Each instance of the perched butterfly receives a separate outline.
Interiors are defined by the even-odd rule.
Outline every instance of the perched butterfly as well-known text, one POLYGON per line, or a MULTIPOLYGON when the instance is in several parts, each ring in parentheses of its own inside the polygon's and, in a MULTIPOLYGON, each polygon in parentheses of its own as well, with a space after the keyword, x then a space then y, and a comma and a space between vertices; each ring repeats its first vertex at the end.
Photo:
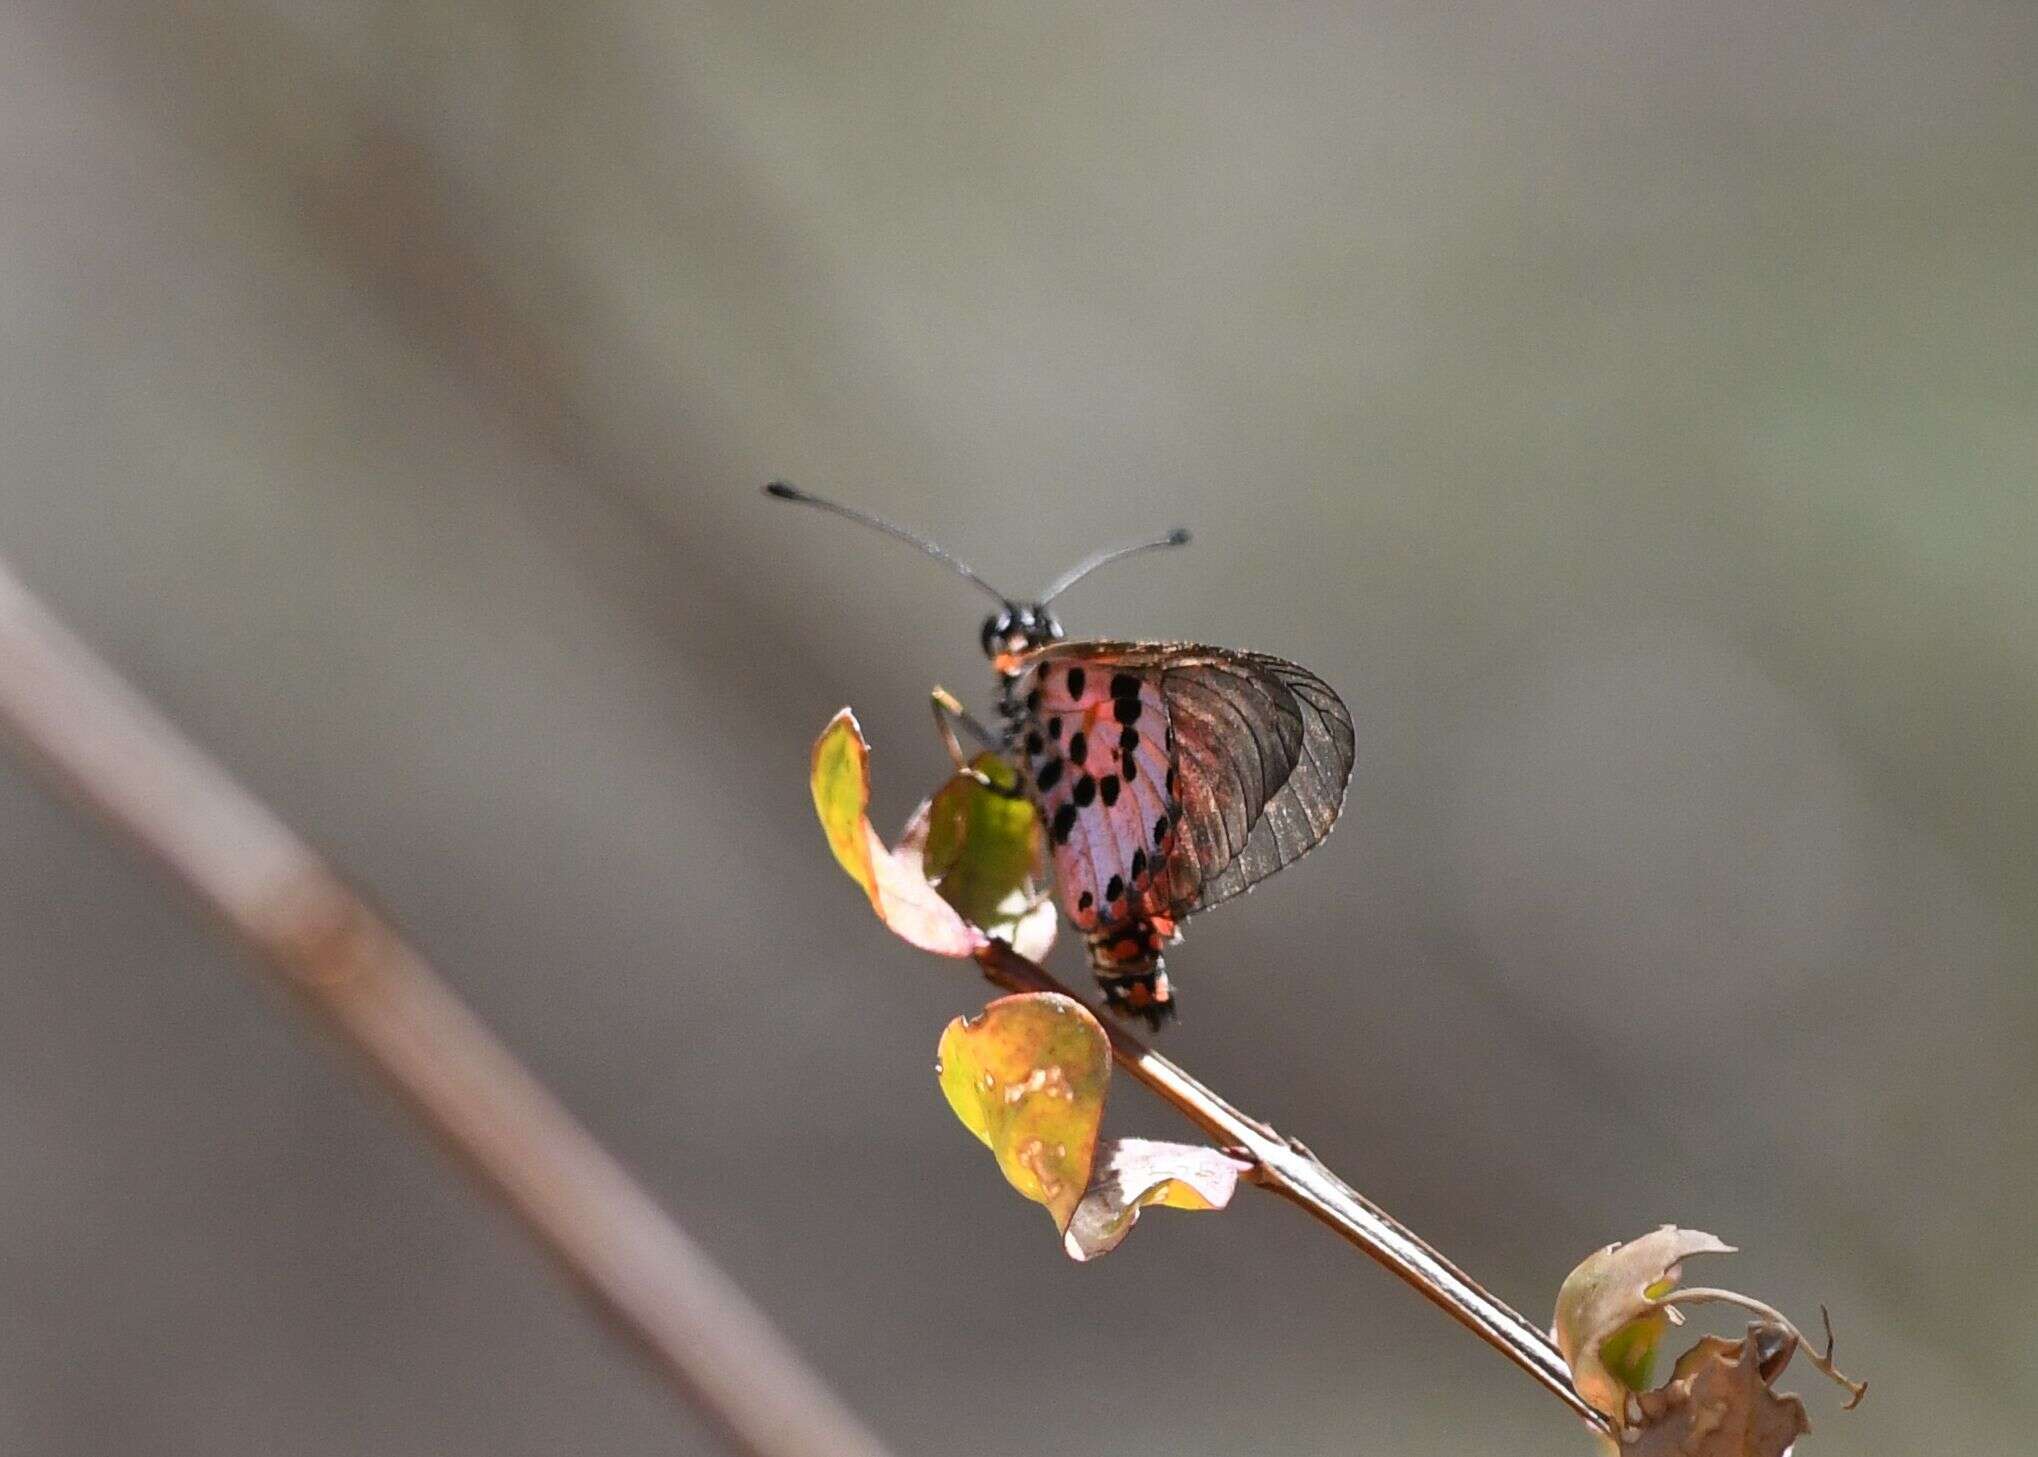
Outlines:
POLYGON ((1057 897, 1067 918, 1086 938, 1092 966, 1110 1005, 1158 1025, 1176 1010, 1162 959, 1183 918, 1242 892, 1309 851, 1327 835, 1340 810, 1354 760, 1354 731, 1347 707, 1321 679, 1293 663, 1269 655, 1196 645, 1068 640, 1047 604, 1091 570, 1139 551, 1186 543, 1187 531, 1093 556, 1029 604, 1013 601, 930 541, 876 518, 776 482, 769 494, 821 507, 899 537, 948 564, 1002 604, 983 624, 981 641, 998 677, 1000 732, 984 730, 946 693, 935 691, 936 717, 958 766, 965 762, 952 722, 1012 759, 1046 829, 1057 897))

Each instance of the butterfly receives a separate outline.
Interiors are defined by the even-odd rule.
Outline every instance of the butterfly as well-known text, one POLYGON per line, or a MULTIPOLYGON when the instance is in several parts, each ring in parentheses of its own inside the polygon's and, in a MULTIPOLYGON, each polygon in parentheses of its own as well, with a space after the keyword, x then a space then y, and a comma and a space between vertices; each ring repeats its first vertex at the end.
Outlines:
POLYGON ((777 481, 766 492, 834 512, 907 541, 954 568, 1002 604, 982 625, 981 643, 997 677, 999 727, 988 731, 940 689, 935 694, 937 723, 959 768, 966 762, 951 725, 957 723, 1010 759, 1019 773, 1015 792, 1031 798, 1045 831, 1057 898, 1068 921, 1084 936, 1093 970, 1111 1008, 1157 1027, 1177 1011, 1163 958, 1185 918, 1242 892, 1310 851, 1327 836, 1342 808, 1354 760, 1355 736, 1349 711, 1334 690, 1307 669, 1272 655, 1191 644, 1069 639, 1048 604, 1095 568, 1141 551, 1186 543, 1188 532, 1100 553, 1066 574, 1033 602, 1011 600, 934 543, 874 517, 777 481))

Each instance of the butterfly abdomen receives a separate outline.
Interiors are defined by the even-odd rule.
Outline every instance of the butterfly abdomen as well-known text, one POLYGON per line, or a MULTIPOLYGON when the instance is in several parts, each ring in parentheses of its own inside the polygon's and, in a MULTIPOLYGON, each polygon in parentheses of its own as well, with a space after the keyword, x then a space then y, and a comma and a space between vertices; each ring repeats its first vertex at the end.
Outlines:
POLYGON ((1110 1006, 1147 1018, 1155 1026, 1176 1013, 1163 959, 1163 950, 1175 937, 1174 922, 1163 917, 1141 917, 1125 924, 1089 934, 1086 939, 1092 968, 1110 1006))

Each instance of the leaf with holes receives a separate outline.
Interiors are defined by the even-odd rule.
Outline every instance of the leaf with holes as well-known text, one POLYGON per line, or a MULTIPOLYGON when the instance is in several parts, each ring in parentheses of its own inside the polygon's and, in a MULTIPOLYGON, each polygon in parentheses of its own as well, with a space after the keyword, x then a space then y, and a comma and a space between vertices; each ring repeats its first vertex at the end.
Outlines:
POLYGON ((851 711, 845 707, 835 716, 813 745, 810 762, 810 785, 817 813, 836 860, 864 890, 877 916, 894 932, 919 948, 950 956, 969 956, 985 944, 988 939, 949 904, 926 879, 921 849, 916 843, 895 851, 887 848, 869 821, 869 748, 851 711))
POLYGON ((1104 1146, 1095 1178, 1079 1203, 1063 1237, 1066 1253, 1079 1262, 1098 1258, 1116 1248, 1137 1221, 1142 1208, 1155 1206, 1196 1211, 1223 1210, 1235 1191, 1240 1174, 1251 1167, 1214 1148, 1129 1138, 1111 1141, 1104 1146))
POLYGON ((978 1017, 951 1021, 940 1039, 937 1068, 941 1089, 958 1118, 991 1149, 1008 1182, 1024 1196, 1049 1208, 1058 1230, 1066 1231, 1090 1180, 1111 1067, 1107 1035, 1088 1010, 1068 996, 1029 992, 992 1001, 978 1017))

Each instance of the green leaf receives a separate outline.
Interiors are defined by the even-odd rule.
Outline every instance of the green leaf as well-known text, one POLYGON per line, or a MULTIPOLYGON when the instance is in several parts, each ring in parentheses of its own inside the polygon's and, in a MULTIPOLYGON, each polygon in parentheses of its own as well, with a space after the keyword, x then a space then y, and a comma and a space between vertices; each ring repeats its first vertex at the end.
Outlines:
MULTIPOLYGON (((938 790, 927 807, 923 869, 947 902, 987 935, 1001 937, 1036 961, 1052 947, 1055 923, 1053 909, 1036 890, 1043 868, 1043 835, 1035 807, 1028 797, 994 792, 969 775, 958 773, 938 790)), ((971 767, 1007 790, 1018 783, 1015 769, 996 754, 980 754, 971 767)))
POLYGON ((1030 993, 993 1000, 977 1018, 952 1020, 940 1039, 937 1068, 941 1089, 961 1123, 990 1147, 1006 1179, 1024 1196, 1049 1208, 1058 1230, 1066 1231, 1090 1181, 1111 1067, 1108 1038, 1092 1014, 1077 1001, 1057 994, 1030 993))

